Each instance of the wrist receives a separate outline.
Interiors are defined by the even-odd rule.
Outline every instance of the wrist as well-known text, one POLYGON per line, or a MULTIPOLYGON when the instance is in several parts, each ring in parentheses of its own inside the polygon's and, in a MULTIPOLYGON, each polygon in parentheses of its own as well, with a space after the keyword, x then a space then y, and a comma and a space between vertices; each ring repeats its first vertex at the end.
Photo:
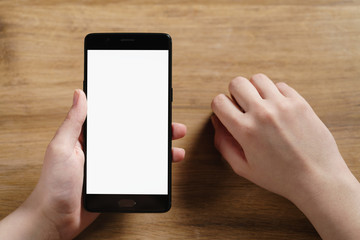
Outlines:
POLYGON ((310 170, 302 179, 293 193, 287 198, 299 207, 300 209, 314 206, 325 200, 328 201, 332 200, 334 198, 339 199, 338 195, 348 195, 354 193, 358 193, 360 189, 360 184, 351 172, 345 164, 343 168, 336 169, 336 172, 331 172, 324 170, 317 171, 315 168, 310 170))
POLYGON ((59 235, 55 226, 45 215, 41 207, 27 206, 25 201, 25 203, 21 206, 20 205, 19 211, 21 211, 22 216, 24 216, 27 220, 28 218, 27 223, 29 224, 28 229, 29 233, 33 236, 36 236, 36 239, 60 239, 59 235))
POLYGON ((0 223, 0 239, 40 239, 59 239, 59 235, 56 230, 52 223, 45 217, 39 207, 32 206, 25 201, 22 205, 9 215, 3 219, 0 223))
POLYGON ((360 184, 347 167, 342 169, 338 169, 338 173, 320 173, 309 176, 309 185, 301 189, 295 198, 290 199, 307 217, 314 226, 323 239, 359 239, 360 229, 360 184))

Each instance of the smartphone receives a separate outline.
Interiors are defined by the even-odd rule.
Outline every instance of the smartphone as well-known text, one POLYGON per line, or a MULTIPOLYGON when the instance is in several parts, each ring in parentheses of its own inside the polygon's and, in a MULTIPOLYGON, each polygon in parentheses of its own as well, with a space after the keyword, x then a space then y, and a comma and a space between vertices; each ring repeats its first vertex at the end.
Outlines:
POLYGON ((84 91, 87 96, 88 111, 86 120, 84 124, 84 150, 85 156, 83 196, 85 209, 94 212, 167 212, 171 206, 171 164, 172 160, 171 147, 171 118, 172 88, 171 77, 172 43, 171 38, 168 34, 158 33, 91 33, 86 36, 84 42, 84 91))

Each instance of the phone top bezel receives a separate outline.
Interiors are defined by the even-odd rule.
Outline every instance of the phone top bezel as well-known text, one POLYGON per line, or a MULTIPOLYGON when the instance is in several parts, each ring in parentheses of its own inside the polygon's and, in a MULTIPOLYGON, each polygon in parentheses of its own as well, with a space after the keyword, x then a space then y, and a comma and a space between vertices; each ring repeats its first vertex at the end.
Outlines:
POLYGON ((172 116, 172 40, 169 34, 163 33, 89 33, 84 40, 84 79, 83 86, 85 94, 87 95, 87 50, 169 50, 168 103, 168 124, 168 191, 168 195, 144 195, 138 194, 134 195, 126 194, 86 194, 86 143, 87 121, 85 120, 83 133, 84 141, 85 164, 84 165, 84 182, 83 186, 84 206, 86 210, 93 212, 167 212, 171 207, 171 185, 172 181, 171 176, 172 156, 171 152, 172 142, 172 127, 171 129, 172 116), (117 206, 117 202, 122 199, 133 199, 138 203, 133 207, 129 208, 117 206))
POLYGON ((165 33, 90 33, 85 38, 85 49, 90 50, 127 50, 170 50, 172 43, 170 35, 165 33))

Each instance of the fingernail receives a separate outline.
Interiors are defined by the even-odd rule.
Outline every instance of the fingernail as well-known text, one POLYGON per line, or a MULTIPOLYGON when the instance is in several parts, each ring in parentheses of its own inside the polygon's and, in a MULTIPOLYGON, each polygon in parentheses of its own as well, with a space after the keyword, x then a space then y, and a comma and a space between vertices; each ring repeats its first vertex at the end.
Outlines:
POLYGON ((77 89, 74 91, 73 100, 73 105, 74 107, 77 103, 79 98, 79 91, 77 89))

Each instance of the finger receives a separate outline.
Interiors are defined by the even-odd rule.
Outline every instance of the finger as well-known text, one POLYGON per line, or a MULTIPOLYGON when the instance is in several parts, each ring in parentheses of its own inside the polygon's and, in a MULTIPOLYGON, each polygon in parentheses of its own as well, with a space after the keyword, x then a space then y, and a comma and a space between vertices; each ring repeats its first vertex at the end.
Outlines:
POLYGON ((226 96, 224 94, 220 94, 214 98, 211 105, 212 109, 216 115, 227 129, 229 132, 233 133, 235 138, 238 140, 240 139, 240 136, 236 136, 241 132, 242 128, 246 125, 247 119, 245 118, 245 114, 239 110, 237 106, 226 96))
POLYGON ((294 89, 285 83, 283 82, 278 82, 280 83, 276 83, 276 86, 283 96, 293 98, 297 97, 301 97, 302 98, 300 94, 294 89))
POLYGON ((57 131, 52 141, 54 145, 55 144, 62 145, 69 148, 74 148, 77 141, 78 141, 82 128, 84 122, 86 117, 87 108, 86 97, 83 91, 77 88, 74 93, 73 100, 73 104, 66 118, 62 124, 57 131))
POLYGON ((275 98, 281 96, 282 96, 280 92, 272 80, 270 80, 266 75, 259 73, 261 74, 256 74, 251 77, 250 81, 255 87, 263 99, 268 99, 275 98))
POLYGON ((172 125, 172 140, 174 140, 182 138, 185 136, 187 129, 187 128, 184 124, 178 123, 173 122, 172 125))
POLYGON ((250 106, 253 102, 260 101, 261 97, 256 89, 251 83, 249 80, 243 77, 236 77, 230 82, 229 87, 229 91, 236 101, 241 107, 245 112, 249 110, 250 106))
POLYGON ((172 161, 175 162, 179 162, 183 160, 185 156, 185 150, 181 148, 179 148, 173 147, 172 150, 172 161))
POLYGON ((215 129, 215 133, 214 142, 215 146, 225 159, 231 166, 235 173, 242 176, 246 176, 248 171, 247 159, 246 158, 243 150, 241 146, 223 125, 217 117, 214 114, 211 118, 213 125, 215 129))

